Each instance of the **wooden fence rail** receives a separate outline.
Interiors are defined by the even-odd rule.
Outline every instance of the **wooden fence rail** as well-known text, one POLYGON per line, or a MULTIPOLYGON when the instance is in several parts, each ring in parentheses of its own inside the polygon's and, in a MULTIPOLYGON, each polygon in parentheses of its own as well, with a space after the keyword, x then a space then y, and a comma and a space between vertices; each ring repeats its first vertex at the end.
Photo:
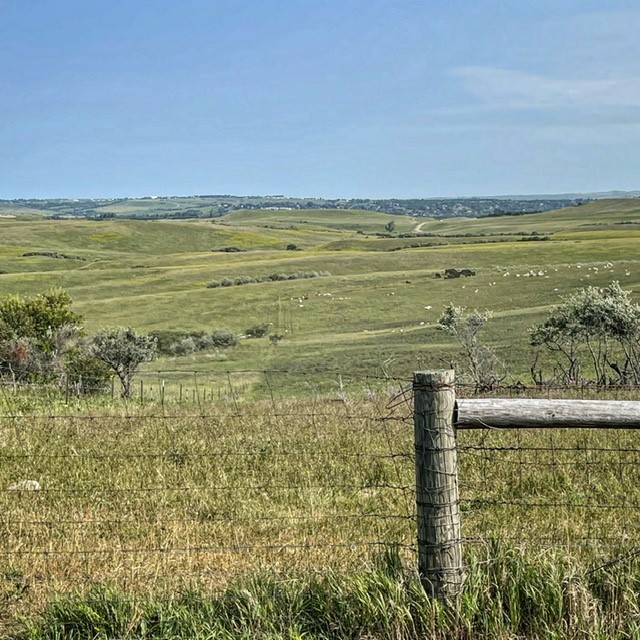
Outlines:
POLYGON ((587 428, 610 429, 640 429, 640 401, 620 401, 545 399, 506 399, 484 398, 482 399, 459 399, 454 410, 454 424, 457 429, 510 428, 587 428))

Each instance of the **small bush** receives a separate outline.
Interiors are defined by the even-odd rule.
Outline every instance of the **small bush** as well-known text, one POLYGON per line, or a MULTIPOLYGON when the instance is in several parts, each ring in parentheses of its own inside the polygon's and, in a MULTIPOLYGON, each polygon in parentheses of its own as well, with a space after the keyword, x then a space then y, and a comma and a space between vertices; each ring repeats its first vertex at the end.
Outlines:
POLYGON ((212 347, 211 337, 209 333, 201 331, 169 330, 153 331, 149 334, 157 340, 157 349, 160 354, 172 356, 179 355, 185 355, 192 352, 207 349, 212 347))
POLYGON ((238 344, 239 340, 238 336, 234 333, 230 331, 224 330, 217 330, 211 333, 211 342, 213 347, 220 348, 228 348, 236 346, 238 344))
POLYGON ((248 276, 236 276, 232 278, 225 277, 220 280, 212 280, 207 285, 208 288, 213 288, 243 285, 247 284, 284 281, 300 279, 306 279, 332 275, 327 271, 299 271, 291 274, 277 273, 258 277, 248 276))
POLYGON ((78 393, 85 394, 100 393, 106 391, 110 384, 111 380, 111 373, 106 364, 89 353, 85 347, 76 346, 67 350, 64 357, 63 368, 68 384, 73 386, 78 393))
POLYGON ((202 350, 207 349, 212 347, 213 345, 211 338, 209 334, 203 331, 199 331, 197 332, 193 332, 189 335, 193 340, 195 344, 196 350, 202 350))
POLYGON ((174 343, 170 346, 170 351, 172 355, 180 356, 187 355, 196 351, 196 343, 192 337, 186 337, 174 343))
POLYGON ((286 249, 290 251, 297 251, 301 250, 299 246, 295 244, 292 243, 287 245, 286 249))
POLYGON ((269 334, 270 330, 270 325, 265 323, 261 324, 257 324, 251 327, 247 328, 244 332, 247 337, 254 338, 258 338, 263 337, 269 334))
POLYGON ((149 332, 149 335, 155 339, 158 353, 166 355, 170 354, 173 344, 177 342, 188 335, 186 331, 160 330, 149 332))

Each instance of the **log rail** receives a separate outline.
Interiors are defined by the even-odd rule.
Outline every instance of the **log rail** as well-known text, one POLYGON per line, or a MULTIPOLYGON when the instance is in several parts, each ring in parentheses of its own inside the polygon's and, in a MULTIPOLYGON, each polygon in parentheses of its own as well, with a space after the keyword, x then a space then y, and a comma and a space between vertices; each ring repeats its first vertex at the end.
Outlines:
POLYGON ((454 411, 454 424, 457 429, 467 429, 570 428, 625 429, 640 429, 640 401, 622 401, 543 399, 525 399, 521 398, 507 399, 487 398, 477 399, 457 399, 454 411))

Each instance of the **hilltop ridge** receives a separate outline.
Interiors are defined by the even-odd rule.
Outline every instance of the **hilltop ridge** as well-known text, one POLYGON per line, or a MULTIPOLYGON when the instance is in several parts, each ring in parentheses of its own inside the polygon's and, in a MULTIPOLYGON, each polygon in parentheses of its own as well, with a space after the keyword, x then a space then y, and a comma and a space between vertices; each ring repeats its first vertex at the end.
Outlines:
POLYGON ((349 210, 353 209, 405 215, 443 218, 458 217, 478 217, 506 213, 527 213, 552 210, 577 205, 604 198, 640 196, 640 191, 627 192, 613 191, 604 193, 544 195, 513 195, 470 197, 396 198, 379 199, 371 198, 352 198, 330 199, 318 197, 291 197, 283 195, 252 195, 248 196, 220 195, 161 196, 69 199, 61 198, 0 200, 0 217, 19 216, 24 217, 108 219, 114 218, 159 219, 215 218, 237 210, 301 210, 316 209, 349 210))

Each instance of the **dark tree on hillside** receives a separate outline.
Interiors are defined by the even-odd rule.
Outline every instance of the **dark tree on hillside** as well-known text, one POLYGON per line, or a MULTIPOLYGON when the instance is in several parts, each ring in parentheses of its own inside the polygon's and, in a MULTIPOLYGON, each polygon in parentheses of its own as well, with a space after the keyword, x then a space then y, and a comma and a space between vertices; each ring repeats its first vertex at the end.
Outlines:
POLYGON ((139 334, 132 328, 117 327, 104 329, 93 336, 91 340, 91 353, 97 358, 105 363, 118 377, 122 386, 122 396, 126 398, 131 396, 133 378, 142 362, 154 360, 156 354, 157 346, 157 340, 151 336, 139 334))

